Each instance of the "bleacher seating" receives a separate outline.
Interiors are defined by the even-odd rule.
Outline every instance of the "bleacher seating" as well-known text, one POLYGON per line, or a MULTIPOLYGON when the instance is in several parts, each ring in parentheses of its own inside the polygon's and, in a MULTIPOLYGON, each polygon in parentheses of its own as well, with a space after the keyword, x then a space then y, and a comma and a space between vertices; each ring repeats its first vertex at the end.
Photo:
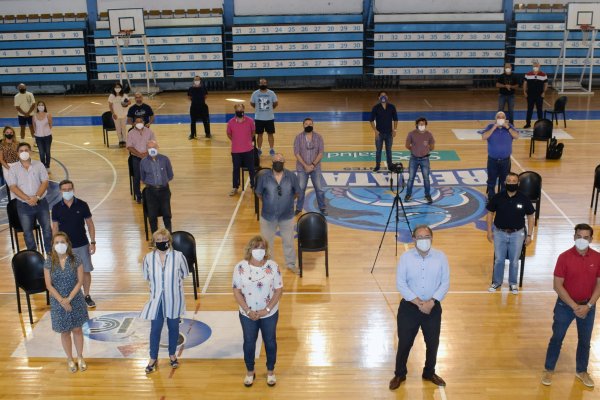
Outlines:
POLYGON ((234 77, 285 76, 336 76, 363 75, 363 51, 364 29, 361 15, 311 15, 297 16, 247 16, 235 17, 232 29, 233 41, 233 59, 234 77))

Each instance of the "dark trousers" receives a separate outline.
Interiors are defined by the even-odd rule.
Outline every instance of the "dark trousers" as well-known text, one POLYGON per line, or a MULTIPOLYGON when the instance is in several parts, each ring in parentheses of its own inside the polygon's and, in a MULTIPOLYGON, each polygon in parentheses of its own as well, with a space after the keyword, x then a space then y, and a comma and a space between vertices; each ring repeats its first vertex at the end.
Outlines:
POLYGON ((381 159, 381 153, 385 143, 386 159, 389 169, 392 162, 392 152, 393 138, 392 133, 383 133, 379 132, 381 133, 376 137, 375 141, 376 149, 376 167, 380 167, 381 159))
POLYGON ((243 167, 247 168, 249 172, 249 176, 251 187, 254 187, 254 177, 255 173, 254 164, 254 151, 252 150, 247 152, 241 153, 231 153, 232 157, 233 165, 233 188, 239 188, 240 184, 240 169, 243 167))
POLYGON ((133 187, 134 195, 137 200, 142 198, 140 186, 141 172, 140 168, 141 158, 137 157, 138 156, 131 155, 132 164, 133 182, 133 187))
POLYGON ((196 124, 198 121, 202 121, 204 126, 205 136, 208 137, 211 135, 210 130, 210 123, 209 110, 207 105, 204 105, 204 107, 196 109, 190 109, 191 127, 190 125, 191 133, 191 137, 196 137, 196 124))
POLYGON ((46 168, 50 168, 51 155, 51 151, 52 135, 41 137, 35 137, 36 144, 37 144, 40 157, 40 161, 43 163, 46 168))
POLYGON ((434 375, 435 370, 441 325, 441 319, 442 311, 441 304, 437 301, 430 314, 425 314, 420 311, 417 306, 412 303, 402 299, 398 311, 397 321, 398 339, 398 349, 396 359, 396 363, 395 376, 406 376, 407 372, 406 366, 409 354, 420 327, 421 328, 426 346, 426 355, 425 366, 421 375, 426 378, 430 378, 434 375))
POLYGON ((530 125, 533 112, 534 104, 537 111, 537 120, 541 120, 543 117, 543 99, 540 95, 535 97, 530 95, 527 98, 527 106, 526 123, 530 125))
POLYGON ((504 190, 505 186, 505 181, 507 176, 510 171, 511 163, 510 157, 503 159, 496 159, 488 157, 487 166, 487 172, 488 176, 487 185, 487 191, 488 199, 490 199, 495 195, 495 191, 497 182, 501 183, 500 184, 500 191, 504 190))
POLYGON ((147 185, 145 191, 147 211, 150 224, 151 232, 153 233, 158 230, 158 216, 162 216, 165 228, 170 232, 172 232, 171 218, 172 216, 170 203, 171 193, 168 185, 160 188, 153 186, 147 185))

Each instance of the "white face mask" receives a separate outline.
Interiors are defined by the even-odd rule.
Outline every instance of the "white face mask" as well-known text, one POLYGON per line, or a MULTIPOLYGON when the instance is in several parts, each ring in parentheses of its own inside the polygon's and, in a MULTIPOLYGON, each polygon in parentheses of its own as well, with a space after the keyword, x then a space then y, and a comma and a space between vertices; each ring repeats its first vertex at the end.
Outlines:
POLYGON ((120 93, 122 89, 117 87, 115 89, 114 87, 114 91, 117 93, 120 93))
POLYGON ((506 120, 504 119, 498 119, 497 118, 496 123, 499 126, 503 126, 505 124, 506 120))
POLYGON ((158 150, 155 148, 150 148, 148 151, 149 155, 153 157, 156 157, 158 154, 158 150))
POLYGON ((25 151, 24 151, 20 153, 19 152, 19 157, 22 161, 26 161, 30 159, 30 157, 29 152, 25 151))
POLYGON ((426 130, 426 126, 424 125, 418 125, 418 127, 417 127, 420 132, 424 132, 426 130))
POLYGON ((539 71, 539 67, 533 67, 533 71, 536 72, 538 72, 539 71))
POLYGON ((512 68, 505 68, 505 72, 508 74, 509 72, 510 74, 512 70, 510 69, 512 68))
POLYGON ((194 80, 193 85, 197 87, 200 86, 201 82, 202 81, 195 81, 194 80))
POLYGON ((45 107, 43 105, 39 105, 37 108, 39 112, 43 112, 45 111, 45 107))
POLYGON ((266 253, 266 250, 264 249, 252 249, 252 257, 259 262, 263 260, 266 253))
POLYGON ((575 246, 578 250, 582 251, 586 250, 589 246, 589 242, 585 239, 583 238, 579 238, 575 240, 575 246))
POLYGON ((142 130, 144 128, 144 124, 142 123, 136 123, 136 125, 135 125, 138 130, 142 130))
POLYGON ((430 250, 431 246, 431 239, 417 239, 416 244, 417 249, 423 252, 426 252, 430 250))
POLYGON ((56 243, 54 247, 55 251, 60 255, 62 255, 66 253, 68 247, 66 243, 56 243))

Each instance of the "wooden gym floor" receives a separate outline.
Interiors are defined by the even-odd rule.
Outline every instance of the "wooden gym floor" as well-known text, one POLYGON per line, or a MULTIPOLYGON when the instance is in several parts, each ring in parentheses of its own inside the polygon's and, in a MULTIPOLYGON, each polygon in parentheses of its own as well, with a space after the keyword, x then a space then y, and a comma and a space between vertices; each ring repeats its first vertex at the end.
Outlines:
MULTIPOLYGON (((527 256, 524 286, 517 297, 506 291, 488 294, 493 247, 473 221, 453 228, 435 230, 433 246, 447 253, 451 268, 451 289, 445 301, 437 371, 449 385, 443 390, 421 380, 420 375, 424 360, 424 346, 419 333, 409 360, 407 381, 395 392, 388 391, 388 381, 393 377, 396 343, 396 312, 400 297, 396 290, 393 224, 385 239, 374 273, 369 273, 383 232, 353 229, 329 223, 330 277, 325 278, 323 253, 306 253, 304 278, 284 272, 285 293, 281 302, 278 334, 277 387, 269 388, 265 385, 264 349, 257 363, 257 381, 250 390, 241 385, 245 369, 242 359, 186 359, 184 350, 181 367, 172 374, 163 358, 155 375, 144 375, 145 359, 88 359, 88 372, 68 374, 64 358, 23 358, 10 356, 25 336, 33 333, 26 314, 17 314, 10 259, 12 255, 7 224, 0 226, 0 270, 5 278, 0 283, 0 398, 89 398, 181 399, 186 398, 243 399, 271 398, 358 399, 595 399, 600 389, 588 390, 574 377, 576 336, 573 325, 568 333, 551 388, 539 384, 547 345, 551 333, 552 309, 556 296, 552 289, 552 272, 558 254, 572 246, 573 225, 582 221, 599 228, 588 206, 600 147, 598 118, 593 115, 600 105, 599 97, 569 96, 568 110, 590 111, 590 119, 569 120, 566 130, 574 139, 565 141, 565 151, 561 161, 546 161, 540 149, 529 159, 529 139, 514 142, 513 171, 534 170, 543 176, 542 214, 527 256)), ((187 230, 197 237, 201 296, 194 302, 190 283, 186 284, 188 311, 236 311, 236 305, 231 292, 231 273, 248 239, 259 231, 250 191, 231 198, 231 161, 224 123, 212 123, 213 139, 189 141, 188 103, 185 93, 163 93, 147 101, 159 116, 182 114, 181 122, 154 125, 162 152, 171 158, 176 176, 171 186, 174 230, 187 230)), ((66 167, 53 163, 51 179, 58 182, 67 175, 75 182, 76 195, 87 201, 93 210, 98 248, 94 261, 92 292, 100 310, 139 311, 147 298, 147 287, 141 276, 140 260, 149 249, 143 234, 142 211, 128 193, 127 150, 103 146, 101 126, 56 126, 53 130, 52 156, 66 167)), ((388 92, 399 111, 419 113, 431 119, 429 127, 436 137, 436 150, 455 150, 461 161, 432 161, 432 171, 486 168, 486 144, 482 141, 458 140, 451 129, 480 129, 493 119, 497 102, 496 92, 458 89, 429 91, 407 90, 388 92)), ((317 112, 330 112, 329 117, 315 120, 315 130, 324 135, 326 151, 373 151, 373 137, 368 122, 344 121, 344 112, 369 111, 376 100, 376 91, 279 91, 279 113, 298 113, 294 122, 277 122, 275 149, 286 155, 288 168, 294 169, 292 139, 300 131, 302 118, 317 112)), ((106 96, 39 96, 35 99, 44 100, 55 117, 98 116, 107 109, 106 96)), ((248 101, 250 93, 209 93, 210 114, 232 113, 233 98, 248 101)), ((600 330, 594 330, 589 371, 600 385, 600 330)), ((414 121, 401 118, 393 150, 404 150, 403 142, 414 121)), ((324 171, 342 171, 346 168, 373 166, 371 161, 346 163, 323 163, 324 171)), ((34 295, 33 305, 35 322, 49 311, 42 295, 34 295)), ((11 96, 0 98, 0 118, 14 118, 11 96)), ((281 242, 276 240, 274 260, 283 263, 281 242)), ((558 95, 549 91, 547 108, 558 95)), ((523 111, 525 102, 519 96, 516 108, 523 111)), ((399 254, 409 247, 399 242, 399 254)), ((269 165, 269 159, 263 155, 262 164, 269 165)))

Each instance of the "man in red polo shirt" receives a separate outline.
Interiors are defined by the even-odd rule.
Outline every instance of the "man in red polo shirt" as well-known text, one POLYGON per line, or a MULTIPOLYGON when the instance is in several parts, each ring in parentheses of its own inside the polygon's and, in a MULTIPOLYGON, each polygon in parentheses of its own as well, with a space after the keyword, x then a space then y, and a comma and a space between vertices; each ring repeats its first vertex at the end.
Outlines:
POLYGON ((595 304, 600 296, 600 253, 588 247, 593 235, 593 228, 587 224, 577 224, 575 228, 575 246, 561 254, 558 258, 554 273, 554 288, 557 293, 558 297, 554 310, 553 334, 548 345, 542 382, 546 386, 551 384, 553 372, 559 356, 562 343, 568 329, 572 321, 576 320, 578 335, 578 342, 576 354, 576 376, 586 387, 594 387, 594 382, 587 371, 590 349, 590 345, 596 310, 595 304))
POLYGON ((252 118, 245 116, 245 109, 244 104, 239 103, 234 105, 235 116, 228 121, 227 126, 227 136, 231 142, 231 153, 233 165, 233 182, 232 189, 228 196, 234 196, 238 191, 240 184, 240 169, 243 167, 248 168, 250 184, 254 189, 254 149, 253 140, 255 132, 255 124, 252 118))

